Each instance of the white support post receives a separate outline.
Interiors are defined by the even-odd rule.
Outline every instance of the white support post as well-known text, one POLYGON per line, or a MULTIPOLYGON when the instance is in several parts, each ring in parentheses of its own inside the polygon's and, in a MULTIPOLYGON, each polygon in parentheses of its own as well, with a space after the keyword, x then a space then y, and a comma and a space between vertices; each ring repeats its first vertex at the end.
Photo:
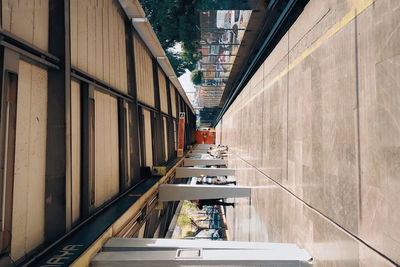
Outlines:
POLYGON ((213 176, 224 175, 226 176, 235 174, 235 169, 227 168, 206 168, 186 167, 177 167, 176 170, 175 178, 184 178, 198 176, 213 176))
POLYGON ((184 162, 183 166, 194 166, 215 165, 227 165, 228 161, 227 160, 219 159, 192 159, 188 158, 190 159, 185 159, 184 162))
POLYGON ((245 186, 236 186, 214 185, 200 185, 178 184, 162 184, 159 188, 159 201, 169 201, 188 200, 211 199, 231 198, 235 198, 250 197, 251 193, 251 187, 245 186))

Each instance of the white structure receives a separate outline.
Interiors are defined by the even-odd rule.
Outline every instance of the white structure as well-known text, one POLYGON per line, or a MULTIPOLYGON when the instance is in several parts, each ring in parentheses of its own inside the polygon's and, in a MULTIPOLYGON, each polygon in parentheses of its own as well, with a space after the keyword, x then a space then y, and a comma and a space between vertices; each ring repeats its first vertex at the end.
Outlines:
POLYGON ((251 197, 251 187, 245 186, 238 186, 216 185, 203 185, 181 184, 162 184, 159 188, 159 201, 167 201, 188 200, 211 199, 234 198, 251 197))
POLYGON ((177 167, 176 170, 175 178, 185 178, 197 176, 213 176, 224 175, 226 176, 231 175, 235 175, 235 169, 227 168, 208 168, 188 167, 177 167))
POLYGON ((189 159, 185 159, 184 162, 183 166, 197 166, 214 165, 212 166, 221 165, 227 165, 228 163, 228 161, 227 160, 219 159, 197 159, 187 158, 189 159))
POLYGON ((122 267, 127 266, 134 267, 161 266, 165 267, 192 266, 269 266, 302 267, 311 266, 311 256, 303 249, 294 244, 247 242, 191 240, 165 239, 111 238, 104 246, 102 252, 95 256, 91 263, 91 266, 99 267, 104 266, 115 266, 122 267))

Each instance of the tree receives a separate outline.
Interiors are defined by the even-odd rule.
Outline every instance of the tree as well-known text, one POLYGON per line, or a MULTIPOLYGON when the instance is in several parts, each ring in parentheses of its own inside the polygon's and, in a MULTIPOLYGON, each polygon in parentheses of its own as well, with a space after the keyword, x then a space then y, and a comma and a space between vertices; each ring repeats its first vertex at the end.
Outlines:
POLYGON ((191 75, 191 81, 192 79, 193 84, 198 85, 200 85, 202 82, 203 76, 203 72, 196 70, 197 71, 193 71, 191 75))
POLYGON ((162 46, 167 52, 167 55, 178 77, 184 73, 186 68, 192 71, 196 68, 196 64, 201 59, 201 54, 198 50, 200 47, 200 33, 196 26, 199 25, 199 18, 197 10, 214 9, 217 4, 218 0, 141 0, 141 3, 148 18, 153 28, 159 39, 162 46), (177 43, 182 43, 182 53, 167 51, 177 43))
POLYGON ((185 73, 185 71, 187 63, 185 62, 184 61, 179 53, 172 52, 168 50, 166 50, 166 54, 171 64, 171 65, 175 71, 175 72, 178 77, 185 73))
POLYGON ((208 108, 205 108, 201 109, 199 113, 200 125, 206 125, 212 123, 212 122, 216 117, 220 111, 221 109, 218 107, 212 107, 208 108))

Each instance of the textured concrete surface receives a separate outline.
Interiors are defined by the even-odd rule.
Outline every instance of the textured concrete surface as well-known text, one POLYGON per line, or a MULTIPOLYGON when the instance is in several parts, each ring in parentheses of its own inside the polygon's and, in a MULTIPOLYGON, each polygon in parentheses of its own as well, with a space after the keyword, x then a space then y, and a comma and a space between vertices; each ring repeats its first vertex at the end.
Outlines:
POLYGON ((272 181, 262 173, 258 171, 250 164, 232 154, 230 165, 240 169, 236 178, 239 185, 256 185, 257 189, 253 189, 251 199, 228 199, 236 202, 236 208, 227 207, 228 228, 232 240, 242 241, 293 242, 306 249, 314 258, 314 266, 395 266, 370 248, 350 235, 339 226, 318 211, 308 205, 282 187, 272 181))
POLYGON ((254 191, 251 200, 237 200, 237 208, 227 211, 233 238, 237 240, 246 240, 280 242, 295 242, 307 248, 314 257, 317 266, 392 266, 400 263, 400 78, 400 0, 329 0, 325 1, 311 0, 302 14, 243 90, 229 109, 217 127, 217 140, 231 148, 229 168, 239 168, 237 176, 239 184, 263 186, 254 191))

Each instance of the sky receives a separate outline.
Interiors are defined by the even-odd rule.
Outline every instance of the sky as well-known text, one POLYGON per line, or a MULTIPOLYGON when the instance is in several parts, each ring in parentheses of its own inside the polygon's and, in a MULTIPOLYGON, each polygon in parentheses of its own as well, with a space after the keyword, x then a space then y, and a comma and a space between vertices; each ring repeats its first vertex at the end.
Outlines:
POLYGON ((178 78, 185 91, 190 92, 196 91, 195 90, 194 85, 191 80, 191 72, 187 69, 186 69, 184 74, 178 78))
MULTIPOLYGON (((195 88, 194 85, 191 80, 191 72, 187 69, 186 69, 184 74, 179 77, 178 78, 178 79, 182 86, 185 92, 189 93, 194 92, 195 92, 195 88)), ((182 52, 182 47, 180 43, 178 43, 172 48, 170 48, 171 51, 176 52, 182 52)))

